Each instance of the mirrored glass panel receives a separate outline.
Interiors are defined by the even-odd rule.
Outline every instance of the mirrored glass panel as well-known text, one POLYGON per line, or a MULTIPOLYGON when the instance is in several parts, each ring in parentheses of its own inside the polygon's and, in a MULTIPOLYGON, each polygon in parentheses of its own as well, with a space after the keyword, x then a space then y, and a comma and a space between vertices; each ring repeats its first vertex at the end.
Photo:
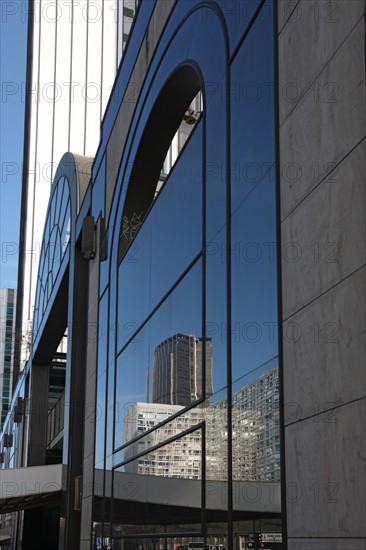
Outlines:
MULTIPOLYGON (((147 323, 131 339, 131 335, 125 335, 126 344, 117 361, 115 416, 115 448, 124 445, 147 429, 147 425, 134 424, 131 419, 132 410, 139 414, 135 405, 156 404, 160 406, 156 414, 162 418, 178 412, 180 407, 187 407, 202 397, 202 379, 206 361, 206 392, 212 394, 211 361, 211 340, 202 338, 202 269, 200 259, 191 269, 147 323), (166 414, 159 411, 165 408, 166 414)), ((151 427, 157 423, 151 419, 151 427)))
MULTIPOLYGON (((228 434, 227 411, 228 402, 226 389, 212 395, 210 399, 205 402, 206 438, 206 479, 212 481, 227 482, 228 478, 228 457, 227 452, 228 434)), ((207 489, 208 500, 210 499, 210 495, 214 493, 215 484, 208 484, 207 489)))
POLYGON ((232 346, 233 356, 232 377, 234 381, 278 355, 277 334, 277 277, 276 254, 276 188, 274 164, 275 155, 274 134, 274 97, 268 93, 266 83, 274 81, 273 60, 269 54, 273 49, 273 26, 266 17, 258 17, 233 62, 231 85, 243 88, 255 82, 256 94, 251 98, 242 95, 239 102, 235 95, 231 97, 233 134, 231 154, 231 160, 234 171, 232 175, 232 241, 231 245, 232 293, 232 346))
POLYGON ((37 287, 33 321, 33 340, 35 340, 51 295, 66 249, 70 239, 70 218, 71 214, 70 207, 69 185, 66 177, 61 177, 58 181, 54 183, 55 189, 52 198, 45 224, 37 281, 37 287))
MULTIPOLYGON (((225 236, 227 212, 227 155, 225 137, 227 135, 226 106, 226 98, 225 94, 226 86, 226 79, 224 76, 219 83, 216 82, 206 83, 207 102, 206 133, 206 242, 209 243, 215 240, 218 242, 218 234, 224 229, 223 234, 220 238, 220 246, 225 247, 225 236)), ((224 250, 224 256, 221 260, 224 264, 226 259, 224 250)), ((210 254, 214 248, 210 246, 210 254)))
POLYGON ((186 533, 195 530, 201 531, 202 505, 202 429, 196 429, 164 445, 156 446, 114 470, 113 484, 112 520, 114 534, 126 537, 146 533, 156 534, 160 532, 165 533, 176 532, 179 525, 186 533))
MULTIPOLYGON (((231 161, 232 165, 231 182, 231 200, 232 216, 231 220, 232 322, 232 419, 231 434, 232 452, 233 502, 234 513, 238 514, 245 509, 259 510, 262 514, 280 514, 280 444, 277 307, 276 204, 275 153, 275 110, 273 92, 270 83, 274 82, 274 66, 272 54, 274 46, 273 23, 268 15, 272 6, 271 1, 264 4, 266 10, 256 20, 233 61, 231 77, 231 89, 238 92, 231 95, 232 121, 231 161)), ((238 523, 236 536, 239 543, 252 544, 256 526, 252 527, 250 533, 238 523)))
POLYGON ((111 470, 112 466, 113 440, 115 402, 114 398, 115 380, 116 348, 117 331, 116 314, 116 295, 117 291, 116 286, 117 273, 115 271, 110 280, 110 285, 109 289, 110 297, 109 320, 108 331, 108 380, 106 412, 107 417, 106 422, 106 462, 105 466, 107 470, 111 470))
POLYGON ((215 239, 206 245, 206 320, 205 324, 206 328, 206 337, 210 339, 212 343, 212 374, 213 392, 215 393, 221 390, 227 386, 228 375, 227 368, 227 342, 228 338, 227 315, 227 279, 226 272, 227 268, 226 227, 224 227, 217 235, 215 239))
POLYGON ((175 439, 166 445, 160 443, 152 448, 146 453, 142 453, 135 459, 127 460, 124 465, 116 469, 117 472, 124 472, 133 474, 154 476, 161 478, 198 479, 202 479, 202 438, 201 429, 199 428, 183 436, 175 439))
MULTIPOLYGON (((106 394, 107 372, 107 353, 108 331, 108 292, 106 292, 100 302, 99 311, 98 334, 98 356, 97 377, 96 414, 95 418, 96 422, 95 443, 95 462, 97 463, 103 459, 105 455, 105 434, 106 408, 106 394)), ((86 403, 86 407, 90 408, 90 404, 86 403)))
POLYGON ((118 464, 130 459, 155 446, 163 443, 169 439, 197 426, 206 420, 206 408, 205 404, 200 404, 195 407, 185 411, 185 407, 181 406, 167 405, 162 405, 154 403, 135 403, 128 411, 125 415, 125 424, 130 436, 131 443, 119 451, 114 454, 114 464, 118 464))
MULTIPOLYGON (((202 249, 202 124, 198 123, 186 146, 165 183, 145 220, 141 212, 135 212, 133 218, 129 219, 124 218, 122 230, 129 234, 131 238, 135 237, 122 261, 119 270, 118 322, 123 332, 132 325, 139 326, 190 264, 202 249)), ((118 342, 119 350, 123 345, 123 339, 118 342)))
POLYGON ((276 241, 275 220, 275 194, 274 183, 266 176, 256 187, 233 215, 232 220, 232 345, 233 360, 232 371, 232 377, 234 381, 245 373, 251 371, 278 354, 277 299, 276 241))
POLYGON ((278 482, 280 478, 280 448, 279 417, 279 391, 278 360, 276 358, 259 367, 249 374, 244 376, 233 384, 232 407, 232 434, 233 456, 233 479, 237 480, 262 482, 269 481, 278 482))

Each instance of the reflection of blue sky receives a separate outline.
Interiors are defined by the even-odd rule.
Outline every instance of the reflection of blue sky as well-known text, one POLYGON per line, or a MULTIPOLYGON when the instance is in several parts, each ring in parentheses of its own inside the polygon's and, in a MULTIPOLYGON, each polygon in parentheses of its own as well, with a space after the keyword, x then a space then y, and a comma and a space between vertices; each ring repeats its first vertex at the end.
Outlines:
POLYGON ((276 367, 278 368, 278 356, 271 358, 262 365, 258 366, 241 377, 233 383, 233 393, 237 392, 244 387, 252 383, 264 374, 269 371, 276 367))
POLYGON ((70 191, 68 181, 65 177, 61 177, 54 185, 53 190, 52 201, 48 211, 43 234, 41 256, 37 278, 37 285, 33 323, 34 337, 35 337, 42 321, 42 317, 48 304, 49 299, 68 244, 70 239, 70 191))
POLYGON ((119 269, 119 321, 122 337, 118 347, 125 344, 125 335, 131 332, 131 323, 137 328, 173 285, 202 249, 202 163, 201 158, 202 136, 202 124, 198 123, 187 144, 153 205, 147 218, 137 234, 119 269))
POLYGON ((272 50, 273 38, 273 30, 264 17, 259 19, 258 23, 252 28, 232 65, 231 80, 232 129, 233 133, 232 144, 231 171, 232 195, 232 208, 235 210, 247 193, 263 178, 265 173, 270 169, 273 183, 275 154, 274 147, 274 75, 273 58, 267 53, 272 50))
POLYGON ((276 225, 275 221, 276 207, 274 161, 275 157, 274 140, 273 59, 268 53, 273 42, 272 29, 267 17, 260 17, 248 35, 232 66, 231 87, 235 92, 231 97, 233 113, 232 124, 232 221, 232 284, 233 380, 258 367, 278 354, 277 343, 277 281, 275 244, 276 240, 276 225))
POLYGON ((276 259, 273 248, 267 245, 275 243, 274 196, 273 187, 264 179, 249 198, 239 209, 233 217, 232 221, 233 247, 237 248, 238 256, 233 256, 232 267, 232 292, 234 297, 232 306, 233 354, 233 376, 234 380, 243 373, 260 365, 271 357, 277 355, 277 300, 276 259))

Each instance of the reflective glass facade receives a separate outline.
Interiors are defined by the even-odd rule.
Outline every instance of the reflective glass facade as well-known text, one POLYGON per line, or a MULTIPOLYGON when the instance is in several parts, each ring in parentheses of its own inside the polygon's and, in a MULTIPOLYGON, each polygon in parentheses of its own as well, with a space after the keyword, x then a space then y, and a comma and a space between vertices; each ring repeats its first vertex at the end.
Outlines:
MULTIPOLYGON (((244 549, 254 542, 254 532, 273 533, 274 548, 281 549, 280 464, 280 420, 277 289, 274 61, 274 3, 266 1, 253 13, 239 34, 230 10, 217 10, 187 2, 171 10, 166 29, 139 93, 118 172, 114 176, 116 185, 110 211, 102 210, 106 220, 108 257, 100 266, 100 284, 95 455, 95 494, 93 518, 93 540, 113 541, 113 548, 169 548, 206 543, 244 549), (174 165, 156 194, 156 181, 166 157, 168 142, 173 138, 183 114, 196 95, 200 89, 200 113, 174 165)), ((108 183, 108 164, 101 155, 99 173, 108 183)))
POLYGON ((51 206, 48 211, 46 218, 42 244, 38 274, 38 281, 33 320, 33 338, 36 339, 48 303, 53 289, 67 248, 69 244, 71 228, 70 197, 69 183, 66 177, 62 177, 57 181, 55 181, 52 191, 50 201, 51 206))

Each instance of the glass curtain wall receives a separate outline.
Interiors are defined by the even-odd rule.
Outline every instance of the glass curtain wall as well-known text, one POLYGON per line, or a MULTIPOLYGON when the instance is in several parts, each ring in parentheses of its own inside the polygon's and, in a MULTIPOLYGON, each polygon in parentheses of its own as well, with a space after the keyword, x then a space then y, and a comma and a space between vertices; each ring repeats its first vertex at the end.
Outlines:
POLYGON ((232 55, 226 72, 207 106, 201 99, 200 114, 177 160, 156 194, 149 210, 128 228, 130 243, 100 300, 100 324, 97 384, 98 414, 95 457, 96 479, 101 481, 95 500, 94 546, 134 550, 157 549, 232 548, 244 550, 257 547, 259 534, 264 548, 282 549, 280 511, 270 507, 280 483, 280 445, 277 301, 276 206, 274 67, 274 27, 273 2, 266 0, 232 55))

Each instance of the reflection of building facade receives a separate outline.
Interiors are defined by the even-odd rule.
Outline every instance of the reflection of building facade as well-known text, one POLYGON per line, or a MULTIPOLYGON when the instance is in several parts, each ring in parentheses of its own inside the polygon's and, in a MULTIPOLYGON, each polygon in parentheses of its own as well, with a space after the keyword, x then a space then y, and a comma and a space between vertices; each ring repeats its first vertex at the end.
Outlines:
POLYGON ((205 351, 206 372, 206 397, 212 396, 212 339, 205 339, 205 350, 202 349, 204 340, 193 335, 176 334, 158 345, 154 352, 154 359, 152 387, 152 402, 156 403, 186 406, 202 397, 203 363, 203 351, 205 351))
MULTIPOLYGON (((278 368, 272 368, 234 392, 232 398, 232 457, 233 479, 247 481, 280 481, 280 433, 278 368)), ((220 442, 219 433, 227 438, 226 398, 214 403, 206 409, 207 438, 211 440, 210 450, 206 458, 208 464, 207 468, 212 479, 219 479, 227 469, 227 455, 220 442)))
MULTIPOLYGON (((268 481, 275 482, 280 480, 280 436, 278 368, 272 368, 234 392, 232 399, 232 413, 233 447, 232 459, 233 479, 244 481, 268 481)), ((126 412, 124 419, 124 444, 132 443, 127 449, 125 455, 126 460, 191 428, 200 422, 205 421, 209 444, 206 456, 207 468, 210 479, 227 479, 227 455, 226 448, 221 442, 227 438, 227 397, 211 403, 207 401, 202 408, 188 410, 156 430, 151 431, 161 423, 185 408, 185 407, 159 404, 137 403, 126 412), (132 441, 149 431, 147 435, 134 442, 132 441)), ((194 479, 192 466, 188 461, 186 469, 181 464, 193 455, 197 469, 202 463, 198 454, 197 435, 193 433, 189 437, 166 445, 163 450, 157 449, 129 463, 125 467, 128 472, 154 475, 166 477, 178 477, 194 479), (180 446, 184 446, 179 454, 180 446)))
MULTIPOLYGON (((70 239, 60 262, 48 256, 37 284, 37 325, 31 355, 19 380, 2 430, 0 451, 6 456, 1 474, 0 513, 12 515, 13 532, 12 549, 33 550, 35 541, 48 550, 96 550, 95 524, 102 539, 110 536, 115 550, 171 549, 189 534, 198 541, 215 532, 228 549, 239 548, 238 537, 252 540, 254 522, 258 533, 277 533, 281 528, 281 510, 286 506, 288 548, 330 548, 365 547, 364 474, 365 436, 364 329, 364 234, 358 227, 365 222, 363 159, 365 141, 364 66, 364 2, 337 1, 338 16, 329 24, 330 11, 318 15, 312 2, 214 2, 159 0, 139 3, 134 26, 103 121, 100 144, 94 161, 66 152, 55 174, 47 215, 47 227, 62 232, 59 198, 63 181, 70 198, 70 239), (198 403, 157 425, 164 403, 145 404, 147 355, 165 336, 191 332, 212 337, 212 381, 215 391, 208 409, 198 403), (204 108, 158 194, 157 185, 171 143, 189 107, 201 90, 204 108), (128 448, 116 419, 122 406, 138 402, 129 435, 142 434, 128 448), (278 479, 277 382, 280 392, 282 496, 278 479), (286 93, 299 81, 303 91, 289 101, 285 93, 269 100, 270 81, 286 93), (67 329, 66 365, 53 365, 57 347, 67 329), (142 226, 125 240, 123 220, 137 214, 142 226), (284 333, 281 344, 273 334, 265 337, 263 328, 276 325, 279 308, 284 333), (265 253, 270 242, 286 253, 276 259, 265 253), (296 186, 292 178, 295 167, 301 167, 303 180, 296 186), (187 449, 192 472, 186 471, 180 455, 187 449), (310 90, 325 94, 325 102, 304 91, 310 90), (255 259, 247 253, 249 243, 258 253, 255 259), (202 442, 189 439, 194 432, 201 432, 202 442), (189 428, 179 433, 181 417, 189 428), (174 462, 174 477, 166 478, 174 462)), ((185 401, 196 391, 186 383, 185 401)), ((44 251, 53 235, 46 229, 44 251)), ((169 415, 179 404, 165 405, 169 415)))
POLYGON ((150 404, 146 403, 137 403, 128 409, 124 416, 124 432, 123 443, 125 444, 134 439, 138 436, 164 421, 168 417, 173 415, 183 408, 179 406, 150 404))
MULTIPOLYGON (((201 479, 201 473, 202 439, 198 430, 189 434, 183 439, 179 439, 146 453, 141 457, 124 465, 126 472, 139 474, 190 479, 201 479)), ((175 415, 185 408, 180 406, 157 404, 137 403, 126 412, 124 421, 125 427, 124 443, 126 443, 157 426, 171 416, 175 415)), ((130 445, 125 454, 126 460, 148 449, 161 444, 165 441, 191 428, 204 419, 204 411, 200 409, 192 409, 177 417, 170 422, 151 432, 141 439, 130 445)))
POLYGON ((238 480, 269 481, 280 481, 280 430, 279 407, 279 391, 278 368, 274 368, 266 372, 233 394, 232 420, 233 432, 233 478, 238 480))
POLYGON ((16 298, 17 292, 13 289, 0 289, 0 414, 1 412, 0 429, 6 417, 10 401, 11 401, 13 372, 15 333, 15 320, 16 298))

